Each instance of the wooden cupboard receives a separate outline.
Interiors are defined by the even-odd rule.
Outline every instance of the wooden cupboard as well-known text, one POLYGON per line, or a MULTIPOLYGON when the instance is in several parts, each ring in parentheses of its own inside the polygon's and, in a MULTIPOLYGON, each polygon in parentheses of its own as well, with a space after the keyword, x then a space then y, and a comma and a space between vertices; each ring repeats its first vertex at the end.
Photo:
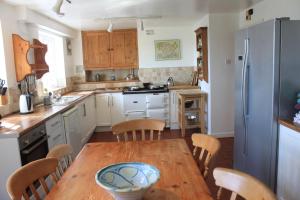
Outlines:
POLYGON ((207 30, 208 32, 207 27, 200 27, 195 31, 196 35, 197 53, 197 65, 199 77, 200 80, 205 80, 208 84, 208 49, 207 30))
POLYGON ((124 30, 115 30, 110 33, 106 31, 82 31, 82 41, 84 60, 84 64, 85 68, 89 70, 98 69, 109 69, 132 68, 138 68, 137 38, 137 33, 136 29, 128 29, 124 30))

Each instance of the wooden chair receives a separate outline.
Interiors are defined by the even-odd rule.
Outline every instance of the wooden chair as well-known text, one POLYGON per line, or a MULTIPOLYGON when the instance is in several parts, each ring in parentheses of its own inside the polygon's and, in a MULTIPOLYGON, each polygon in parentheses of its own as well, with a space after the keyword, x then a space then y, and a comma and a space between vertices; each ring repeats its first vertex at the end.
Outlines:
POLYGON ((138 139, 137 134, 141 132, 141 140, 144 140, 143 141, 147 139, 146 134, 147 132, 151 132, 149 138, 152 142, 154 139, 154 134, 157 134, 157 140, 160 140, 161 136, 161 132, 162 132, 165 126, 165 122, 161 121, 162 120, 150 119, 136 119, 138 120, 134 120, 122 122, 113 126, 112 125, 112 130, 113 134, 117 136, 118 143, 119 142, 121 141, 121 136, 123 136, 124 140, 127 141, 129 140, 129 133, 131 133, 132 137, 132 141, 137 141, 138 139))
POLYGON ((249 175, 239 171, 230 169, 222 168, 216 168, 213 173, 215 180, 216 185, 220 187, 218 192, 217 197, 218 200, 221 198, 222 190, 224 188, 228 190, 232 191, 231 197, 230 200, 234 200, 239 196, 247 200, 276 200, 276 198, 272 191, 268 188, 261 182, 255 178, 249 175))
POLYGON ((204 134, 193 134, 192 137, 193 146, 194 146, 193 154, 195 157, 199 151, 199 160, 203 166, 203 168, 201 171, 202 174, 205 179, 208 175, 209 169, 213 160, 217 154, 221 146, 220 141, 217 139, 211 136, 204 134))
POLYGON ((71 164, 73 160, 72 159, 71 155, 73 151, 72 147, 68 144, 60 144, 51 149, 47 155, 46 158, 55 158, 59 161, 57 170, 60 177, 61 177, 66 170, 71 164))
POLYGON ((37 190, 34 185, 35 182, 38 181, 47 195, 50 192, 45 180, 45 177, 51 176, 53 182, 56 184, 57 180, 58 180, 56 174, 55 174, 58 163, 58 160, 54 158, 46 158, 44 159, 36 160, 18 169, 8 178, 7 185, 7 190, 11 199, 14 200, 21 200, 22 197, 26 200, 30 199, 28 192, 30 190, 32 194, 35 199, 40 200, 41 196, 38 194, 37 190))

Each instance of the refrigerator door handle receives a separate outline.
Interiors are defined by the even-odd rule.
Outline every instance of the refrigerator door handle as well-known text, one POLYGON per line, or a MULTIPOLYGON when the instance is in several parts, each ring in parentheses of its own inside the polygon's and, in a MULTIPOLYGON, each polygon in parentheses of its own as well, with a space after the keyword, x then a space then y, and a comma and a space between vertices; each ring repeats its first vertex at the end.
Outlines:
POLYGON ((247 127, 247 110, 246 106, 247 102, 246 97, 247 99, 246 89, 247 73, 249 54, 249 38, 248 38, 246 39, 245 40, 245 46, 244 59, 242 73, 242 95, 241 93, 242 99, 242 110, 243 114, 244 130, 244 140, 243 151, 244 155, 247 155, 247 134, 248 136, 247 127))

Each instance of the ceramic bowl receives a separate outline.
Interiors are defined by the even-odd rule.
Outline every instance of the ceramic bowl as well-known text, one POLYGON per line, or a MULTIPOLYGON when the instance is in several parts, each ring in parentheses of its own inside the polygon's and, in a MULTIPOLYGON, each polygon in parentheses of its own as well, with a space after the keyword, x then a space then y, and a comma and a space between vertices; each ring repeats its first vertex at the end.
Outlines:
POLYGON ((133 162, 128 163, 121 163, 110 165, 102 169, 97 172, 95 178, 98 185, 105 189, 117 200, 141 200, 146 191, 159 180, 160 176, 160 171, 156 167, 149 165, 145 163, 133 162))

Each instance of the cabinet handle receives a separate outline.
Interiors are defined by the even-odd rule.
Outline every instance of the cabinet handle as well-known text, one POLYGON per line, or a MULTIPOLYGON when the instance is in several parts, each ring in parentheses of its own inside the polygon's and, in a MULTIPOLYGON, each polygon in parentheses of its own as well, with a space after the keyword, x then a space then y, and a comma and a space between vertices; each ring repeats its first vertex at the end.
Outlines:
POLYGON ((86 116, 86 106, 87 105, 83 104, 84 110, 84 116, 86 116))
POLYGON ((107 96, 108 100, 108 108, 110 105, 110 96, 107 96))
POLYGON ((111 96, 112 102, 112 106, 114 106, 114 100, 113 96, 111 96))

